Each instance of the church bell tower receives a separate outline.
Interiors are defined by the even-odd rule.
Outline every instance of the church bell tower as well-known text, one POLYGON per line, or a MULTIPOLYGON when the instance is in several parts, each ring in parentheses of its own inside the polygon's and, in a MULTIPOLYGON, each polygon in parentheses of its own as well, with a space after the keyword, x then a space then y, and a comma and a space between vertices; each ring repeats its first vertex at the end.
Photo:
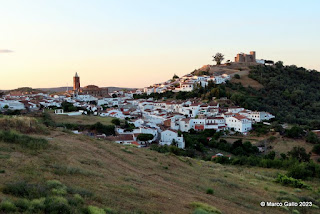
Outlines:
POLYGON ((80 78, 77 73, 77 71, 75 75, 73 78, 73 91, 78 92, 80 91, 80 78))

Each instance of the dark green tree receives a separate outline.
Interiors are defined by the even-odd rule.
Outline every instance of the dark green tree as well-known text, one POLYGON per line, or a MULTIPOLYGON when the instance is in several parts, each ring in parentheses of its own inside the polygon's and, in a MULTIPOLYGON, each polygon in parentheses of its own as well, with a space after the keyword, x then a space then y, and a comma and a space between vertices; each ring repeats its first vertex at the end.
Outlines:
POLYGON ((296 159, 300 162, 308 162, 310 161, 310 157, 311 155, 306 152, 305 148, 299 146, 297 147, 293 147, 293 149, 292 150, 288 152, 288 156, 294 159, 296 159))

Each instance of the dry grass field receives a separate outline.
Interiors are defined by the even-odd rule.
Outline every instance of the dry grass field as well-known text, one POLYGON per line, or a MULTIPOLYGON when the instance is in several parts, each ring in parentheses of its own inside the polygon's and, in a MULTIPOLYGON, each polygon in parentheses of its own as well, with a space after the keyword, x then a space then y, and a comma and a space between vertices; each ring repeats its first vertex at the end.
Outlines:
POLYGON ((263 88, 263 84, 262 86, 259 82, 248 77, 249 71, 250 70, 247 65, 241 64, 237 64, 236 63, 226 66, 212 66, 209 71, 210 74, 218 75, 225 74, 223 73, 229 74, 232 78, 231 82, 238 83, 240 83, 245 87, 251 86, 252 88, 259 89, 263 88), (240 79, 233 78, 235 74, 239 74, 240 75, 240 79))
MULTIPOLYGON (((4 195, 1 191, 5 183, 21 180, 26 180, 30 182, 41 182, 54 179, 58 180, 70 186, 83 188, 95 194, 87 202, 100 207, 108 207, 121 213, 192 213, 194 209, 191 204, 195 202, 201 202, 214 207, 224 213, 238 214, 253 213, 290 213, 294 210, 290 207, 290 212, 282 208, 268 208, 259 206, 261 201, 301 200, 312 196, 316 200, 319 195, 313 191, 304 189, 300 190, 289 187, 285 187, 273 182, 274 178, 279 170, 250 167, 226 166, 209 162, 166 154, 162 154, 146 149, 125 146, 114 143, 59 131, 51 130, 50 135, 42 135, 48 140, 50 145, 47 149, 36 151, 21 148, 19 145, 0 142, 0 170, 6 171, 0 174, 0 200, 12 196, 4 195), (213 194, 205 194, 208 188, 213 189, 213 194)), ((317 190, 320 184, 319 180, 312 180, 305 182, 317 190)), ((299 209, 301 213, 318 213, 316 208, 299 209)))

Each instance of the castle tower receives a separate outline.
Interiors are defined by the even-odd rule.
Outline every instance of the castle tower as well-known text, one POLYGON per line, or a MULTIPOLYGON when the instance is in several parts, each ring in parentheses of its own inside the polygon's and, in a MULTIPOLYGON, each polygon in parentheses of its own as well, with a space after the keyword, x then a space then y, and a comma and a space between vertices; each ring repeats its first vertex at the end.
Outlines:
POLYGON ((77 71, 75 75, 73 78, 73 90, 79 92, 80 88, 80 78, 77 73, 77 71))
POLYGON ((252 57, 253 59, 252 58, 253 62, 256 62, 256 52, 255 51, 251 51, 250 54, 251 56, 252 54, 252 57))

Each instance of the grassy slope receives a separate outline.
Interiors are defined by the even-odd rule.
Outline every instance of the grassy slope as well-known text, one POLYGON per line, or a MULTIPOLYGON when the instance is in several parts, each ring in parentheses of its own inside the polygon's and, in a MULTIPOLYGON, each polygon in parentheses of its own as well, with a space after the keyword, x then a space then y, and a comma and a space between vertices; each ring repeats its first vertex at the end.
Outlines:
POLYGON ((234 63, 234 64, 227 66, 214 66, 210 69, 209 73, 212 74, 217 75, 225 73, 230 75, 232 78, 231 82, 237 83, 241 83, 244 87, 246 87, 250 86, 256 89, 260 89, 263 88, 263 85, 259 83, 259 82, 248 77, 249 71, 250 70, 247 66, 240 64, 238 64, 234 63), (236 74, 239 74, 241 78, 240 79, 236 79, 232 77, 236 74), (241 71, 239 70, 240 68, 241 70, 241 71))
POLYGON ((111 121, 113 118, 111 117, 107 117, 91 116, 84 115, 74 116, 63 115, 59 115, 52 113, 50 113, 51 116, 53 120, 57 123, 68 123, 86 125, 91 125, 95 123, 100 122, 105 125, 110 125, 112 124, 111 121))
MULTIPOLYGON (((0 175, 0 188, 7 182, 25 179, 34 182, 52 179, 57 179, 68 185, 82 187, 95 193, 95 197, 91 199, 90 203, 103 207, 110 207, 117 210, 134 211, 142 211, 148 213, 152 213, 156 211, 164 213, 191 213, 190 203, 196 201, 203 202, 218 208, 224 213, 282 213, 284 209, 276 208, 263 208, 259 206, 260 201, 279 201, 277 197, 286 195, 310 195, 312 191, 306 190, 295 192, 293 188, 284 187, 272 182, 273 177, 279 171, 270 169, 250 168, 227 166, 185 158, 162 154, 146 149, 141 149, 124 146, 109 142, 92 139, 85 136, 76 135, 52 130, 50 136, 44 136, 49 139, 52 146, 47 150, 36 152, 24 150, 17 145, 12 145, 0 142, 0 154, 11 156, 0 159, 0 169, 5 169, 5 173, 0 175), (205 193, 208 188, 214 188, 214 195, 209 195, 205 193), (69 170, 64 169, 69 166, 69 170)), ((313 186, 319 186, 319 182, 307 182, 313 186)), ((0 190, 0 199, 7 196, 3 195, 0 190)))

